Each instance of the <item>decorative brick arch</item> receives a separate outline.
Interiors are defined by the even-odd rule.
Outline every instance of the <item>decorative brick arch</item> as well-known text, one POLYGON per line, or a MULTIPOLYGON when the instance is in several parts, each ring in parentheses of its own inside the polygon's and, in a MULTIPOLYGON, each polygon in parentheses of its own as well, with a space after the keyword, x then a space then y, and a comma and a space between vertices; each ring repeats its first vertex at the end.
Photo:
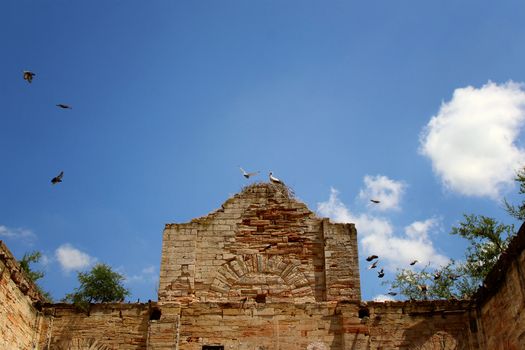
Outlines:
POLYGON ((301 271, 299 262, 293 261, 274 255, 271 256, 259 254, 253 254, 251 255, 241 255, 219 267, 210 288, 214 292, 218 294, 217 296, 230 299, 237 297, 241 297, 263 295, 274 301, 295 299, 299 298, 307 300, 315 301, 314 293, 308 280, 304 273, 301 271))

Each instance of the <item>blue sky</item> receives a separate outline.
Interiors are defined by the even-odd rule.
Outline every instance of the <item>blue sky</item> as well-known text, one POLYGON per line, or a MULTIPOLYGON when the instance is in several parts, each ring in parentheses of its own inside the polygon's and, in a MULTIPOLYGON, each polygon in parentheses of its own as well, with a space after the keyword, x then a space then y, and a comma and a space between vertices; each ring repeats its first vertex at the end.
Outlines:
POLYGON ((522 129, 525 118, 525 25, 525 4, 521 1, 361 1, 29 1, 19 0, 0 3, 0 102, 0 235, 17 257, 36 248, 46 255, 41 267, 47 274, 41 283, 57 301, 77 286, 76 271, 105 261, 126 276, 132 299, 155 299, 164 223, 183 222, 209 213, 246 184, 237 167, 262 171, 257 180, 266 180, 268 170, 286 182, 311 209, 334 220, 355 222, 359 233, 363 299, 370 300, 386 292, 374 273, 366 270, 363 257, 374 251, 382 255, 388 278, 413 255, 435 266, 449 258, 461 259, 465 243, 447 232, 466 213, 480 213, 512 223, 501 208, 502 197, 517 200, 512 174, 525 163, 522 129), (64 182, 52 187, 49 180, 63 170, 64 182), (23 69, 37 74, 30 85, 22 79, 23 69), (380 206, 370 206, 370 196, 382 197, 380 206), (72 105, 72 110, 57 109, 58 102, 72 105))

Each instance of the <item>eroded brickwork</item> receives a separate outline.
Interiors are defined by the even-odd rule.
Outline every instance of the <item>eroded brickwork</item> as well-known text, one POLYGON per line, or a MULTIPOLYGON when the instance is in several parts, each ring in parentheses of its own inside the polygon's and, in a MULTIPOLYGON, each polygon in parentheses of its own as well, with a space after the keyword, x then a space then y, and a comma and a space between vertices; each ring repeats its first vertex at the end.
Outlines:
POLYGON ((525 223, 520 230, 519 234, 513 241, 485 282, 486 287, 480 290, 479 320, 478 324, 481 329, 483 348, 496 350, 500 349, 511 350, 525 349, 525 229, 525 223))
POLYGON ((248 298, 263 298, 270 302, 278 301, 305 302, 344 300, 360 300, 360 293, 356 230, 352 224, 334 224, 319 218, 303 204, 291 198, 283 186, 271 184, 255 184, 247 188, 224 203, 221 209, 205 217, 193 220, 187 224, 168 224, 164 230, 160 278, 159 301, 175 301, 190 298, 201 301, 238 301, 248 298))
POLYGON ((39 344, 41 349, 51 349, 60 350, 79 349, 116 350, 120 349, 124 350, 147 349, 149 318, 153 306, 149 304, 120 304, 102 304, 92 305, 88 313, 77 310, 71 305, 65 304, 57 304, 45 306, 44 312, 46 321, 40 332, 39 344))
POLYGON ((38 333, 42 323, 42 317, 33 304, 41 300, 41 296, 33 284, 27 279, 13 256, 2 241, 0 241, 0 349, 30 349, 36 344, 38 333))

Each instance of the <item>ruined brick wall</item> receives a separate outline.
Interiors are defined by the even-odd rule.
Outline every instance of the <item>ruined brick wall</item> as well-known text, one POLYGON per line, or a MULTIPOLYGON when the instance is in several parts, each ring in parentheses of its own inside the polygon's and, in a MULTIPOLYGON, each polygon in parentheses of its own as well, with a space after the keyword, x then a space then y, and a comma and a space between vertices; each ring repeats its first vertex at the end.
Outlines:
POLYGON ((468 301, 454 301, 440 300, 442 301, 372 302, 366 303, 362 310, 366 310, 369 315, 365 322, 369 336, 370 347, 365 349, 411 349, 432 350, 479 349, 479 344, 475 333, 472 333, 472 324, 475 320, 476 315, 472 303, 468 301))
POLYGON ((93 304, 88 315, 67 304, 47 304, 40 308, 41 297, 33 284, 26 279, 7 247, 0 241, 0 349, 37 349, 158 350, 202 350, 203 345, 222 345, 226 349, 253 350, 383 350, 387 349, 426 350, 525 349, 525 224, 485 281, 485 285, 473 301, 360 302, 356 230, 352 224, 332 224, 326 219, 317 218, 305 205, 289 197, 284 188, 267 184, 255 184, 230 199, 216 212, 186 224, 169 224, 164 231, 159 296, 159 302, 143 304, 93 304))
POLYGON ((0 349, 31 349, 37 340, 38 331, 43 321, 42 317, 33 305, 37 301, 41 300, 41 296, 31 281, 27 279, 21 270, 16 260, 1 240, 0 242, 0 349))
POLYGON ((320 219, 303 204, 291 198, 283 186, 270 184, 254 184, 226 201, 219 210, 205 217, 193 220, 186 224, 168 224, 164 229, 160 278, 159 301, 174 301, 190 297, 202 301, 238 301, 248 298, 263 298, 270 302, 305 302, 343 300, 360 300, 360 293, 356 230, 352 224, 332 224, 326 219, 320 219))
POLYGON ((163 313, 163 317, 150 332, 151 349, 162 350, 173 349, 174 344, 178 344, 178 350, 201 350, 204 345, 222 345, 225 349, 248 350, 332 350, 351 349, 355 350, 404 349, 447 350, 459 349, 470 350, 478 349, 477 339, 469 334, 471 316, 469 312, 471 304, 467 302, 408 302, 360 303, 355 301, 343 302, 325 302, 294 304, 290 303, 276 303, 266 304, 248 301, 231 303, 197 302, 185 305, 181 304, 163 313))
POLYGON ((40 332, 39 343, 39 348, 47 349, 48 344, 50 349, 61 350, 91 349, 104 350, 130 350, 147 349, 149 322, 152 304, 131 304, 119 303, 117 304, 100 304, 92 305, 89 314, 78 310, 68 304, 60 304, 48 305, 44 307, 44 313, 46 317, 46 321, 40 332))
POLYGON ((518 235, 511 243, 505 254, 504 253, 485 281, 484 286, 478 293, 479 305, 479 319, 478 326, 481 330, 481 341, 484 349, 504 349, 512 350, 525 349, 525 226, 522 226, 518 235))

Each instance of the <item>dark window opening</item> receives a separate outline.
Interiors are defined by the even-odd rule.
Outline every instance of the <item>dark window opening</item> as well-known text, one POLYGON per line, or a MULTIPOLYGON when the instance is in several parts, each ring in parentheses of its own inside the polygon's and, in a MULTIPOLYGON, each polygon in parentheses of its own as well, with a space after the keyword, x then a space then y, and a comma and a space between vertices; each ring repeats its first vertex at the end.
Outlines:
POLYGON ((266 294, 257 294, 256 298, 255 299, 256 302, 259 303, 266 303, 266 294))
POLYGON ((370 312, 368 308, 364 307, 361 307, 358 312, 359 319, 360 318, 368 317, 370 316, 370 312))
POLYGON ((203 345, 202 348, 202 350, 224 350, 224 346, 220 345, 203 345))
POLYGON ((155 307, 156 308, 152 308, 151 312, 150 310, 150 315, 149 320, 160 320, 161 316, 161 311, 160 309, 155 307))

